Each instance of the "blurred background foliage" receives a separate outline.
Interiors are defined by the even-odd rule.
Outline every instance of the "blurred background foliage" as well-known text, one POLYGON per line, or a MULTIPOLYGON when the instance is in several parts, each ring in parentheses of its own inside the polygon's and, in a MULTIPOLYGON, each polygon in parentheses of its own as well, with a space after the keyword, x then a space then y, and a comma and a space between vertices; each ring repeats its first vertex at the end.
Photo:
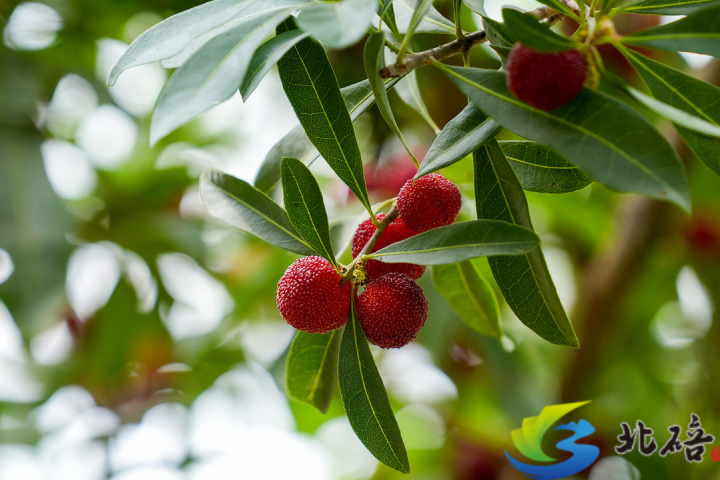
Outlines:
MULTIPOLYGON (((207 216, 200 202, 196 180, 203 169, 214 165, 250 182, 270 147, 297 123, 274 72, 244 105, 237 95, 149 149, 149 116, 168 73, 158 65, 145 65, 124 73, 114 88, 105 87, 106 73, 128 43, 159 20, 196 5, 195 1, 48 0, 44 3, 0 1, 3 44, 0 49, 0 479, 161 479, 389 479, 403 476, 377 463, 352 434, 337 397, 326 416, 283 395, 284 358, 294 331, 283 322, 274 304, 277 281, 295 256, 237 232, 207 216)), ((720 189, 717 177, 688 154, 668 125, 661 126, 684 154, 693 194, 694 212, 690 219, 673 206, 612 192, 596 184, 569 195, 528 195, 533 219, 561 297, 580 335, 580 351, 545 344, 503 307, 504 341, 480 337, 465 326, 433 287, 429 273, 419 281, 430 301, 430 317, 418 340, 402 350, 374 351, 410 452, 413 479, 520 479, 502 453, 513 450, 510 431, 551 403, 593 400, 578 413, 598 429, 591 441, 601 447, 601 458, 613 455, 621 422, 645 421, 662 447, 672 424, 688 425, 691 411, 700 415, 704 429, 720 438, 720 326, 715 305, 720 305, 720 189)), ((375 108, 355 123, 374 202, 393 197, 414 169, 375 108)), ((338 246, 348 241, 363 209, 327 166, 319 161, 311 168, 321 179, 338 246)), ((625 456, 647 479, 720 479, 708 450, 702 464, 688 464, 682 455, 644 457, 636 451, 625 456)), ((430 68, 417 72, 424 97, 434 121, 443 127, 468 101, 442 75, 430 68)), ((397 119, 420 157, 435 137, 421 118, 391 93, 397 119)), ((362 42, 346 51, 329 51, 341 87, 363 80, 362 42)), ((467 196, 462 217, 473 218, 472 163, 469 158, 443 171, 467 196)), ((700 55, 665 55, 662 60, 717 82, 717 64, 700 55)), ((647 16, 620 16, 619 29, 628 32, 666 18, 647 16)), ((473 50, 472 65, 497 68, 500 61, 488 47, 473 50)), ((638 85, 620 56, 608 47, 604 59, 616 72, 638 85)), ((598 463, 590 478, 612 478, 612 458, 598 463)), ((452 38, 420 36, 418 50, 452 38)), ((464 29, 476 30, 479 19, 464 11, 464 29)), ((452 1, 434 2, 439 11, 452 19, 452 1)), ((489 14, 499 19, 500 1, 486 2, 489 14)), ((485 259, 476 263, 492 282, 485 259)), ((523 0, 517 6, 528 9, 538 4, 523 0)))

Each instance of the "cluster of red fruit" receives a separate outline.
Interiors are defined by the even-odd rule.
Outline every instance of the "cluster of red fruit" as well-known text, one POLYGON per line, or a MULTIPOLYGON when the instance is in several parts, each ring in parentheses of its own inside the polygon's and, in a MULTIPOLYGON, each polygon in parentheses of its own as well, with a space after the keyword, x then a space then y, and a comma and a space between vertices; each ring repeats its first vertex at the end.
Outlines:
MULTIPOLYGON (((426 271, 424 266, 404 263, 388 264, 369 259, 364 267, 370 282, 355 301, 358 318, 369 341, 383 348, 399 348, 411 342, 427 320, 428 304, 421 287, 415 282, 426 271)), ((299 259, 288 268, 278 284, 277 306, 284 319, 295 328, 310 333, 326 333, 341 327, 347 322, 351 304, 351 281, 344 281, 332 265, 324 258, 312 256, 299 259)), ((394 243, 432 229, 453 223, 461 208, 461 195, 456 185, 438 174, 430 174, 414 181, 408 179, 397 197, 398 216, 381 234, 371 253, 394 243)), ((352 253, 354 258, 358 256, 376 231, 376 227, 369 218, 358 226, 352 241, 352 253)), ((376 217, 382 221, 384 215, 376 217)))

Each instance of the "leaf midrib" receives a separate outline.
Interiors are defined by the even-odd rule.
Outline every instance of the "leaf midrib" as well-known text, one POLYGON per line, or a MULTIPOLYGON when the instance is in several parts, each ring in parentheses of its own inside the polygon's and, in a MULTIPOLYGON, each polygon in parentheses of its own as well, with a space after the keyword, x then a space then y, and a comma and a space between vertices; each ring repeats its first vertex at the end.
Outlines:
POLYGON ((314 92, 327 123, 329 125, 336 143, 348 170, 359 193, 362 195, 361 202, 366 205, 369 210, 369 200, 363 194, 363 190, 360 186, 353 170, 347 158, 338 138, 332 123, 330 120, 321 98, 315 86, 315 83, 296 44, 293 48, 297 54, 298 59, 301 63, 314 92))
MULTIPOLYGON (((525 261, 527 262, 528 268, 532 276, 534 284, 542 300, 542 304, 549 313, 555 323, 558 330, 566 339, 570 340, 560 327, 560 325, 553 311, 550 307, 539 282, 538 277, 533 267, 533 264, 530 260, 530 253, 524 253, 525 261)), ((488 152, 488 157, 499 188, 501 190, 513 223, 517 225, 517 223, 512 212, 512 209, 502 186, 502 182, 489 151, 488 152)), ((539 247, 538 249, 541 255, 542 253, 539 247)), ((503 156, 505 155, 500 147, 503 156)), ((531 224, 529 228, 533 228, 531 224)))
POLYGON ((461 263, 456 263, 456 265, 460 279, 471 300, 479 314, 485 321, 485 323, 490 323, 487 317, 478 300, 473 293, 468 282, 461 263))
POLYGON ((324 251, 327 259, 332 263, 336 270, 340 271, 334 257, 327 249, 325 243, 321 237, 320 232, 316 225, 311 211, 305 199, 305 195, 300 187, 300 184, 291 165, 288 165, 290 174, 295 184, 300 197, 314 232, 317 236, 318 240, 324 251))
POLYGON ((663 179, 659 177, 651 170, 646 167, 624 151, 619 149, 612 143, 597 135, 593 132, 573 123, 568 121, 563 118, 551 115, 543 111, 533 109, 522 103, 496 93, 458 74, 452 70, 446 69, 449 73, 472 86, 492 96, 538 115, 543 116, 577 130, 585 135, 594 139, 620 155, 649 176, 657 181, 673 192, 677 190, 670 185, 663 179))
POLYGON ((368 391, 367 389, 363 371, 363 364, 360 355, 357 333, 357 325, 360 323, 355 314, 354 305, 351 305, 352 312, 353 336, 358 363, 358 370, 360 374, 360 378, 367 401, 371 409, 372 414, 385 440, 397 462, 401 467, 403 464, 395 452, 392 444, 389 440, 375 410, 368 391))
MULTIPOLYGON (((402 252, 398 252, 382 253, 378 252, 365 256, 365 258, 373 258, 402 255, 409 255, 426 253, 430 253, 438 251, 444 251, 457 249, 477 247, 481 248, 485 247, 508 246, 520 246, 525 245, 530 241, 516 241, 514 242, 497 242, 478 244, 466 244, 444 247, 433 248, 431 249, 406 251, 402 252)), ((507 254, 498 254, 501 255, 509 255, 507 254)), ((482 254, 477 256, 483 256, 482 254)))
POLYGON ((315 393, 320 383, 321 374, 323 371, 328 355, 329 351, 332 349, 332 345, 335 337, 339 330, 334 330, 331 335, 329 339, 325 349, 318 369, 318 373, 315 377, 311 390, 308 396, 308 399, 314 402, 315 393))
POLYGON ((554 167, 544 166, 525 161, 505 154, 508 160, 532 166, 537 168, 551 170, 580 170, 579 167, 574 166, 564 167, 554 167))
MULTIPOLYGON (((709 116, 701 109, 691 102, 673 86, 670 84, 662 77, 644 63, 641 61, 636 60, 635 63, 651 74, 654 77, 661 83, 663 84, 680 98, 700 115, 704 117, 708 122, 717 126, 720 126, 714 119, 709 116)), ((630 54, 633 58, 636 54, 629 49, 624 49, 626 54, 630 54)))
POLYGON ((284 227, 273 220, 255 208, 245 201, 238 197, 232 194, 228 191, 222 188, 211 182, 211 183, 217 190, 240 203, 264 218, 270 223, 286 233, 293 238, 310 249, 312 249, 303 239, 299 238, 294 235, 284 227))
POLYGON ((640 4, 645 2, 639 2, 634 6, 629 7, 624 11, 629 12, 638 10, 663 8, 667 8, 677 6, 682 6, 696 4, 709 3, 713 3, 708 0, 698 0, 694 1, 690 0, 691 1, 685 1, 665 4, 647 5, 640 4), (639 7, 636 5, 642 5, 639 7))

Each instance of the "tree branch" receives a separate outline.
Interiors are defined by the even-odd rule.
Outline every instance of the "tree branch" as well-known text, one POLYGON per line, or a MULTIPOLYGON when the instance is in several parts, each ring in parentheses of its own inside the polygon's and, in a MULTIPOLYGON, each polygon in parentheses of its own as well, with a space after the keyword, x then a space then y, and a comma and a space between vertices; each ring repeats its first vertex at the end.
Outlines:
MULTIPOLYGON (((468 34, 464 38, 453 41, 426 51, 415 53, 405 55, 403 63, 397 63, 389 65, 380 70, 380 74, 381 78, 399 77, 421 66, 431 64, 431 57, 437 61, 441 61, 453 56, 463 53, 483 43, 487 42, 488 39, 485 31, 481 29, 475 32, 468 34)), ((551 24, 557 22, 563 15, 562 13, 544 5, 530 12, 551 24)), ((570 0, 576 9, 578 7, 570 0)))

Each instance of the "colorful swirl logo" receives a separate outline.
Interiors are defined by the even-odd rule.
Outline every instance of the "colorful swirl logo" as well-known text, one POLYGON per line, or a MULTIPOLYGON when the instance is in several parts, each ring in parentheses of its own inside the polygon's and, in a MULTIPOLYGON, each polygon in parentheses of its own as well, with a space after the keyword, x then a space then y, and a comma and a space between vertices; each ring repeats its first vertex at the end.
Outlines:
MULTIPOLYGON (((573 475, 590 466, 599 456, 599 448, 592 445, 574 443, 595 432, 595 428, 582 418, 578 423, 572 422, 555 427, 555 430, 568 430, 575 433, 571 436, 556 443, 557 449, 573 453, 572 457, 562 462, 549 465, 533 465, 520 462, 505 451, 506 455, 513 467, 523 473, 529 478, 539 480, 555 480, 573 475)), ((541 448, 542 438, 552 425, 568 413, 589 402, 583 402, 546 406, 538 416, 525 418, 521 428, 512 431, 513 442, 519 451, 528 458, 540 462, 556 462, 557 460, 545 454, 541 448)))

